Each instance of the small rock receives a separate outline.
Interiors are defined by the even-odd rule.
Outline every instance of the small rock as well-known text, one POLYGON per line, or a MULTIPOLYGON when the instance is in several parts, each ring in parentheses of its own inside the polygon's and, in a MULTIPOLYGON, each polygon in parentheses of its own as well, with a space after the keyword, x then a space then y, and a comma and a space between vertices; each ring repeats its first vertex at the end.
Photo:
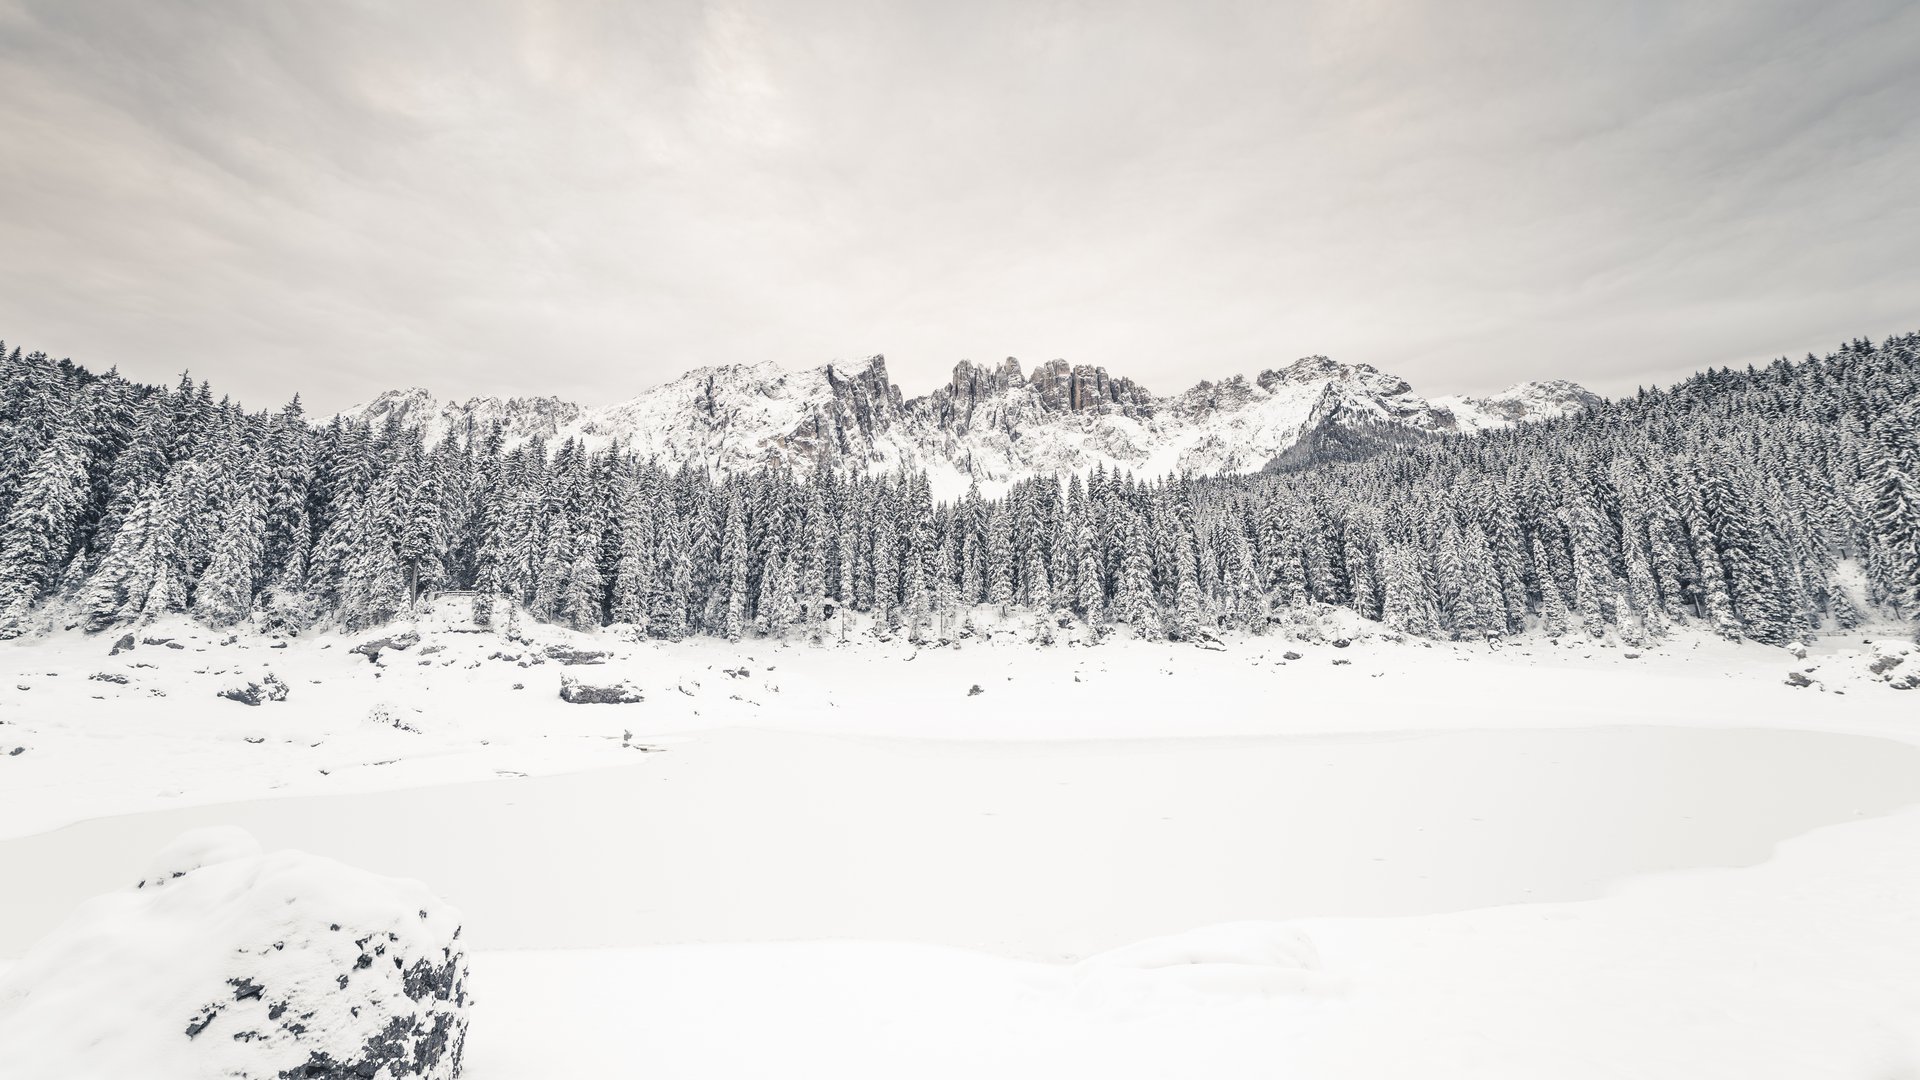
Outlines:
POLYGON ((1338 638, 1331 643, 1333 647, 1341 649, 1348 648, 1351 643, 1349 639, 1343 638, 1338 638))
POLYGON ((134 635, 128 633, 122 635, 115 643, 110 651, 110 656, 116 656, 124 652, 133 650, 136 646, 134 635))
POLYGON ((1302 654, 1290 650, 1283 653, 1283 659, 1290 661, 1302 659, 1302 654))
POLYGON ((982 695, 984 692, 982 688, 979 684, 973 684, 968 691, 968 697, 982 695))
POLYGON ((90 680, 124 685, 129 682, 129 677, 123 674, 107 672, 99 672, 89 676, 90 680))
POLYGON ((1790 686, 1799 687, 1806 687, 1812 685, 1812 681, 1804 674, 1800 672, 1790 672, 1785 679, 1785 683, 1790 686))

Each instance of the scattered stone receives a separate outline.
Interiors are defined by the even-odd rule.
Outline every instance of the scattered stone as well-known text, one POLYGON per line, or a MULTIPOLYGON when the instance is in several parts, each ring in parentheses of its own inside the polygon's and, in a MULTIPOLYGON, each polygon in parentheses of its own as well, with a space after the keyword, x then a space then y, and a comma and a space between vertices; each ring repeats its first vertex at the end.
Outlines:
POLYGON ((1880 653, 1868 665, 1868 671, 1877 676, 1884 675, 1904 662, 1904 656, 1888 653, 1880 653))
POLYGON ((268 646, 272 649, 285 649, 289 647, 287 642, 283 641, 277 641, 268 646))
POLYGON ((973 684, 968 691, 968 697, 981 695, 985 692, 979 684, 973 684))
POLYGON ((89 676, 89 680, 106 682, 123 685, 129 683, 129 677, 123 674, 107 672, 99 672, 89 676))
POLYGON ((1336 666, 1350 666, 1352 661, 1342 658, 1336 658, 1332 660, 1332 664, 1336 666))
POLYGON ((259 682, 250 681, 243 687, 228 688, 219 692, 217 696, 256 707, 267 701, 285 701, 290 691, 288 687, 272 673, 268 671, 259 682))
POLYGON ((155 646, 167 645, 172 643, 174 639, 148 636, 143 638, 141 642, 143 644, 155 646))
POLYGON ((369 711, 368 718, 370 722, 383 726, 391 727, 404 732, 418 734, 419 730, 406 720, 400 707, 386 702, 375 703, 369 711))
POLYGON ((1635 652, 1627 652, 1623 654, 1624 658, 1629 659, 1636 659, 1640 658, 1642 654, 1635 652))
POLYGON ((623 680, 602 684, 587 683, 570 674, 563 674, 559 694, 562 700, 574 704, 617 704, 640 703, 645 699, 640 689, 623 680))
POLYGON ((18 756, 24 753, 27 748, 23 746, 17 746, 8 751, 8 756, 18 756))
POLYGON ((1283 659, 1290 661, 1302 659, 1302 654, 1290 650, 1283 653, 1283 659))
POLYGON ((1786 685, 1803 688, 1812 685, 1812 680, 1808 678, 1805 674, 1796 671, 1788 674, 1785 680, 1786 685))
POLYGON ((1337 638, 1331 643, 1334 648, 1344 649, 1349 647, 1351 643, 1349 639, 1343 638, 1337 638))
POLYGON ((516 682, 512 685, 511 689, 516 690, 520 690, 524 689, 524 684, 516 682))
POLYGON ((110 651, 110 656, 117 656, 124 652, 133 650, 136 646, 134 635, 127 633, 116 640, 110 651))

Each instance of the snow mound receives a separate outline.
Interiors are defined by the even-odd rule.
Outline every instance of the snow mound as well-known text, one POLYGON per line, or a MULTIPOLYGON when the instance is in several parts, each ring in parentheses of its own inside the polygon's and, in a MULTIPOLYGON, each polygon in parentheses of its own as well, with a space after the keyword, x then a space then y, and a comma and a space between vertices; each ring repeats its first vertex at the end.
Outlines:
POLYGON ((156 887, 206 866, 261 856, 262 850, 256 839, 242 828, 228 826, 215 826, 191 830, 182 834, 160 851, 150 862, 146 872, 136 888, 156 887))
POLYGON ((1083 1005, 1107 1008, 1138 1006, 1169 992, 1217 997, 1323 996, 1341 992, 1344 982, 1322 971, 1318 952, 1311 938, 1293 926, 1264 922, 1238 922, 1212 926, 1143 941, 1087 957, 1074 970, 1074 996, 1083 1005))
POLYGON ((453 1079, 459 1075, 467 1022, 466 961, 458 914, 417 882, 389 879, 295 850, 265 854, 245 831, 227 828, 188 832, 159 854, 140 885, 91 899, 0 978, 0 1040, 9 1080, 44 1080, 128 1076, 175 1080, 216 1076, 257 1080, 289 1076, 453 1079))

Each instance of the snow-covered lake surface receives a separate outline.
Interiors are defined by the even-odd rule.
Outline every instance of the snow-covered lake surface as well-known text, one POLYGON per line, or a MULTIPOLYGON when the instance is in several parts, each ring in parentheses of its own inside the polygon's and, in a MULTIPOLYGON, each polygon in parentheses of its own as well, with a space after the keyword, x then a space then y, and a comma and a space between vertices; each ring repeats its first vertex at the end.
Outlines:
POLYGON ((891 641, 642 644, 533 626, 531 639, 460 633, 423 619, 419 642, 371 661, 343 634, 281 642, 165 624, 116 656, 106 638, 72 634, 0 644, 0 969, 83 896, 130 884, 174 834, 201 823, 241 824, 270 848, 297 847, 423 882, 462 908, 474 952, 469 1080, 611 1077, 1056 1080, 1060 1077, 1352 1080, 1890 1080, 1920 1073, 1920 695, 1895 688, 1920 660, 1905 631, 1823 636, 1794 651, 1681 635, 1647 648, 1573 638, 1486 644, 1389 642, 1339 622, 1204 649, 1137 641, 1036 649, 1018 625, 937 650, 891 641), (570 706, 557 693, 567 676, 628 682, 645 692, 638 705, 570 706), (216 695, 269 669, 293 689, 290 699, 249 708, 216 695), (566 666, 555 649, 611 649, 605 665, 566 666))
POLYGON ((0 879, 35 884, 0 894, 0 955, 16 954, 84 898, 127 882, 153 851, 190 826, 239 824, 271 848, 294 847, 428 883, 467 913, 474 948, 529 949, 836 938, 930 942, 1032 959, 1073 959, 1148 937, 1230 920, 1424 914, 1530 901, 1590 898, 1629 874, 1764 862, 1776 842, 1820 826, 1876 816, 1920 800, 1920 750, 1890 740, 1813 732, 1623 727, 1607 729, 1495 730, 1369 736, 1046 742, 935 742, 732 729, 670 742, 632 765, 577 774, 340 796, 263 800, 102 819, 0 844, 0 879))

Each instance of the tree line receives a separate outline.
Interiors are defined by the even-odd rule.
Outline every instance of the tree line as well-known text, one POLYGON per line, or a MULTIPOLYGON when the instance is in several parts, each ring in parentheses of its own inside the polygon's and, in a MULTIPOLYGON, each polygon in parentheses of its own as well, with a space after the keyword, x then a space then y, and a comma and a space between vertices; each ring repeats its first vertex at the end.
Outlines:
POLYGON ((1920 614, 1920 335, 1852 341, 1827 356, 1703 374, 1547 423, 1411 443, 1383 437, 1364 461, 1292 461, 1285 470, 1240 477, 1140 477, 1107 471, 1023 480, 999 495, 936 502, 924 474, 821 473, 809 478, 775 466, 725 476, 576 441, 509 443, 498 428, 470 429, 428 445, 417 428, 307 418, 297 398, 276 412, 250 412, 186 377, 167 389, 0 346, 0 636, 77 623, 95 631, 186 612, 210 625, 371 627, 405 613, 427 592, 461 589, 517 602, 535 617, 587 629, 618 622, 655 638, 844 633, 852 611, 879 633, 932 641, 954 637, 982 607, 1030 614, 1041 637, 1074 620, 1160 639, 1198 640, 1225 630, 1261 633, 1296 609, 1336 604, 1409 636, 1474 639, 1535 629, 1643 641, 1693 621, 1729 636, 1781 644, 1823 627, 1853 627, 1873 608, 1906 619, 1920 614))

